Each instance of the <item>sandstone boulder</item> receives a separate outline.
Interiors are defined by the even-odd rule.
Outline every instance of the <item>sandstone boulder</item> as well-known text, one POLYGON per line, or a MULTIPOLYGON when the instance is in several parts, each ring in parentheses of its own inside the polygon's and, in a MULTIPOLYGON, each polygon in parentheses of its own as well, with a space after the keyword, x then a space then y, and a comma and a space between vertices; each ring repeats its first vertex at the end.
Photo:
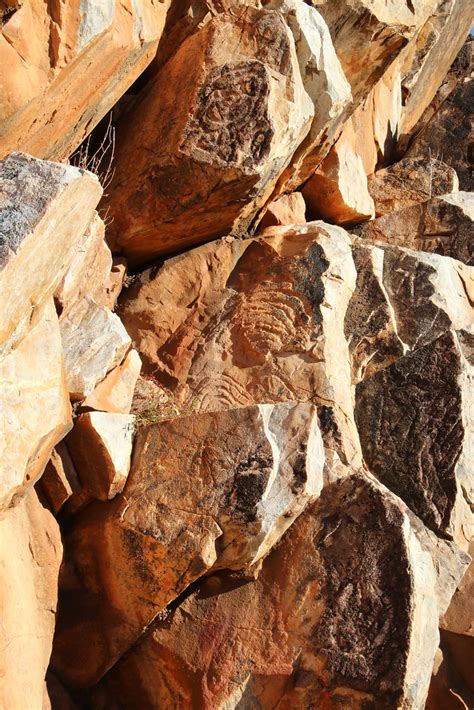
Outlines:
POLYGON ((0 29, 0 65, 9 69, 0 76, 0 157, 19 149, 40 157, 60 160, 68 157, 139 75, 154 56, 164 23, 169 1, 136 0, 124 2, 113 0, 90 0, 86 2, 46 3, 41 0, 27 0, 15 13, 4 16, 0 29))
POLYGON ((51 652, 55 621, 59 567, 61 562, 62 552, 61 538, 58 526, 52 515, 41 505, 34 490, 30 489, 22 501, 0 520, 0 612, 2 621, 0 627, 0 707, 14 710, 22 708, 42 708, 45 691, 45 677, 51 652))
POLYGON ((387 214, 360 227, 358 233, 362 239, 372 242, 379 241, 422 251, 434 252, 457 259, 471 265, 474 265, 474 242, 472 238, 472 226, 474 211, 474 194, 466 192, 459 192, 439 197, 387 214))
POLYGON ((97 384, 106 376, 108 372, 121 363, 130 346, 130 339, 118 316, 96 303, 90 297, 86 297, 74 305, 60 322, 60 326, 67 383, 71 398, 75 400, 82 400, 94 391, 97 384))
POLYGON ((87 412, 76 418, 73 429, 67 438, 67 447, 83 489, 92 497, 105 501, 114 497, 123 490, 130 469, 134 424, 134 419, 133 415, 115 414, 104 412, 87 412))
POLYGON ((54 294, 56 304, 63 317, 72 306, 86 296, 90 297, 98 304, 110 309, 114 307, 123 282, 121 276, 113 272, 113 264, 111 252, 105 241, 105 225, 99 215, 95 214, 76 251, 62 280, 54 294))
POLYGON ((83 408, 90 408, 101 411, 124 414, 129 414, 132 404, 135 387, 141 368, 141 360, 139 355, 136 350, 131 350, 126 357, 122 364, 113 369, 96 387, 92 393, 83 401, 83 408))
POLYGON ((178 418, 144 428, 137 437, 132 468, 123 496, 111 503, 86 510, 66 539, 66 552, 78 578, 72 580, 65 574, 53 665, 57 673, 69 684, 80 687, 98 680, 137 639, 145 626, 191 583, 212 568, 245 568, 257 562, 281 536, 310 500, 314 499, 322 489, 324 456, 315 406, 309 404, 284 403, 275 405, 262 405, 178 418), (77 664, 85 644, 92 644, 95 652, 77 664), (77 603, 82 610, 77 626, 77 603))
POLYGON ((185 41, 176 54, 164 65, 128 114, 121 133, 119 126, 115 170, 108 203, 114 220, 112 227, 113 245, 136 263, 245 228, 271 192, 276 180, 309 130, 314 110, 312 102, 303 87, 293 37, 282 16, 275 11, 255 9, 241 5, 217 16, 185 41), (175 88, 180 85, 180 102, 176 102, 175 88), (131 123, 137 128, 131 135, 128 129, 131 123))
POLYGON ((405 501, 427 526, 440 535, 453 539, 466 550, 474 530, 471 510, 473 495, 472 478, 469 473, 474 431, 472 413, 474 373, 473 368, 473 332, 459 332, 449 331, 434 341, 401 358, 392 365, 376 373, 357 385, 355 414, 365 461, 371 472, 405 501))
POLYGON ((45 497, 53 513, 57 514, 62 507, 66 502, 74 493, 78 493, 81 487, 77 475, 66 445, 63 440, 55 448, 40 480, 37 485, 43 497, 45 497))
POLYGON ((306 205, 303 196, 299 191, 288 195, 283 195, 268 205, 259 226, 261 231, 267 227, 282 225, 301 224, 306 223, 305 215, 306 205))
POLYGON ((354 246, 352 254, 357 271, 357 283, 345 316, 345 334, 349 347, 353 379, 356 383, 392 363, 404 355, 432 342, 449 329, 457 330, 469 327, 474 321, 473 297, 474 293, 474 269, 451 258, 389 246, 371 246, 359 240, 354 246))
POLYGON ((0 512, 11 504, 28 488, 33 485, 43 472, 54 446, 71 429, 71 410, 66 384, 58 320, 51 297, 42 307, 36 309, 27 334, 9 354, 0 359, 0 512))
POLYGON ((113 708, 136 704, 145 707, 288 707, 292 708, 375 707, 388 710, 397 707, 423 708, 438 640, 436 604, 433 595, 433 567, 429 556, 421 549, 395 497, 362 477, 348 476, 325 488, 319 501, 301 515, 286 534, 279 546, 265 559, 258 579, 252 580, 226 574, 207 576, 187 598, 153 623, 133 649, 108 673, 95 695, 95 707, 113 708), (101 705, 101 690, 106 701, 101 705))
POLYGON ((445 195, 459 190, 459 181, 455 170, 442 161, 434 159, 427 163, 425 159, 415 158, 407 158, 384 169, 378 171, 368 178, 368 188, 375 204, 375 212, 377 217, 416 204, 425 202, 433 197, 445 195))
POLYGON ((0 290, 2 305, 0 316, 0 347, 6 348, 12 345, 11 337, 15 330, 17 339, 24 335, 34 309, 55 290, 79 246, 102 193, 99 181, 91 173, 69 166, 37 160, 24 154, 14 153, 0 163, 0 290))
POLYGON ((319 223, 273 228, 272 235, 250 240, 222 240, 203 246, 166 262, 161 269, 146 270, 124 295, 120 315, 143 361, 143 372, 172 393, 178 406, 186 410, 212 411, 264 402, 295 401, 314 401, 319 409, 327 457, 331 459, 331 465, 356 466, 360 464, 360 450, 354 423, 348 346, 344 334, 344 316, 355 285, 356 275, 349 236, 342 229, 319 223))

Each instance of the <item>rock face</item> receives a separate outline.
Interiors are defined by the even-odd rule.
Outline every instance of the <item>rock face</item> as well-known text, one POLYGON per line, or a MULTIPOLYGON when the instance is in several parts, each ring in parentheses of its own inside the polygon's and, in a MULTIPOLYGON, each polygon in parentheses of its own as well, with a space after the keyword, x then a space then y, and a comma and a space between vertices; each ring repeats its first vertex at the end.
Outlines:
POLYGON ((43 158, 63 159, 69 156, 143 70, 153 57, 164 24, 168 2, 145 0, 121 3, 110 0, 48 4, 40 0, 29 0, 25 3, 8 1, 3 13, 0 4, 0 64, 10 69, 3 73, 0 82, 0 157, 19 149, 43 158))
POLYGON ((423 251, 433 252, 453 257, 470 265, 474 265, 474 244, 472 238, 472 223, 474 211, 474 198, 471 192, 460 192, 440 197, 387 214, 362 226, 358 231, 362 239, 372 242, 381 241, 423 251))
POLYGON ((140 128, 118 148, 110 207, 113 215, 114 245, 136 263, 244 228, 271 190, 277 178, 309 130, 314 108, 301 80, 292 34, 278 13, 241 6, 218 16, 185 41, 176 54, 161 70, 127 118, 140 128), (169 87, 181 86, 181 101, 188 109, 181 112, 169 87), (153 151, 157 158, 150 163, 149 156, 153 151))
POLYGON ((368 178, 368 188, 375 204, 376 217, 408 207, 412 205, 425 202, 433 197, 445 195, 459 191, 459 182, 455 169, 440 160, 433 159, 427 163, 425 159, 408 158, 377 172, 368 178))
POLYGON ((58 320, 51 297, 43 307, 38 310, 27 334, 13 350, 0 361, 0 450, 1 454, 0 477, 0 511, 4 510, 28 487, 34 484, 44 470, 54 446, 71 428, 71 411, 65 377, 58 320))
POLYGON ((63 578, 65 605, 60 610, 53 666, 60 677, 72 685, 81 687, 96 682, 137 639, 144 627, 191 583, 210 569, 248 567, 263 557, 304 508, 322 489, 324 456, 316 409, 312 404, 264 405, 179 418, 148 427, 141 431, 135 447, 134 462, 123 497, 108 505, 87 509, 66 541, 66 552, 72 561, 76 579, 66 572, 63 578), (93 644, 95 651, 79 667, 73 660, 76 654, 82 654, 85 645, 93 644), (78 603, 83 610, 79 628, 70 613, 78 603))
POLYGON ((169 707, 272 707, 331 707, 339 704, 356 708, 372 703, 379 708, 422 707, 427 692, 433 659, 438 642, 436 611, 431 589, 433 570, 429 556, 423 553, 395 499, 383 489, 358 476, 350 476, 326 488, 319 502, 303 513, 287 533, 279 547, 266 558, 257 580, 253 581, 227 575, 209 576, 178 608, 154 623, 137 646, 107 675, 101 687, 112 708, 133 701, 147 707, 157 707, 156 697, 169 707))
POLYGON ((396 492, 425 523, 428 527, 443 535, 462 538, 472 525, 472 516, 466 506, 472 495, 472 484, 469 479, 468 460, 474 432, 469 412, 463 410, 472 407, 473 366, 464 356, 463 340, 472 357, 473 332, 450 332, 356 385, 356 419, 365 460, 373 473, 392 490, 396 492), (435 420, 432 416, 433 406, 438 412, 435 420))
POLYGON ((10 338, 15 330, 17 338, 24 333, 34 308, 40 305, 57 287, 70 262, 91 219, 102 192, 99 182, 95 176, 77 168, 37 160, 24 154, 14 153, 0 163, 0 292, 2 296, 2 308, 0 318, 0 347, 6 348, 10 338))
POLYGON ((170 260, 162 268, 145 271, 124 297, 121 316, 143 360, 143 371, 172 392, 180 407, 210 411, 262 402, 295 401, 314 401, 319 406, 326 446, 345 465, 360 464, 359 446, 354 424, 348 350, 343 331, 345 311, 355 285, 356 272, 352 258, 349 236, 342 230, 318 223, 277 229, 273 236, 253 240, 217 241, 170 260))
POLYGON ((54 630, 57 595, 57 580, 62 553, 61 538, 58 525, 52 516, 39 502, 35 492, 31 489, 20 503, 0 520, 0 607, 2 622, 0 629, 0 640, 2 651, 0 655, 0 705, 6 708, 42 708, 46 688, 44 680, 50 657, 54 630))

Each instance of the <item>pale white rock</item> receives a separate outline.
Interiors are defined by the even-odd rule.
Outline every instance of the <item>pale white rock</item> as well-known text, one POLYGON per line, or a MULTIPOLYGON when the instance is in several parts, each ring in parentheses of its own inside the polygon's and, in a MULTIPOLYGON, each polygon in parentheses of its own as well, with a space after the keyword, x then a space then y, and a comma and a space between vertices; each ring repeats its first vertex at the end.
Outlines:
POLYGON ((80 0, 80 6, 81 22, 78 32, 78 50, 80 51, 98 35, 108 29, 114 20, 116 5, 115 0, 80 0))
POLYGON ((135 388, 141 369, 141 360, 137 351, 132 349, 121 364, 115 368, 98 384, 94 390, 84 401, 83 406, 92 408, 96 410, 126 414, 130 413, 135 388))
POLYGON ((28 333, 9 354, 0 359, 0 510, 6 508, 28 487, 34 484, 44 470, 54 446, 72 428, 71 412, 64 371, 61 340, 57 316, 51 297, 44 305, 35 312, 28 333))
POLYGON ((0 162, 0 297, 2 305, 0 313, 0 349, 7 350, 25 333, 32 313, 56 288, 78 248, 84 234, 94 214, 94 210, 102 194, 102 189, 96 176, 73 166, 42 161, 22 153, 14 153, 0 162))
POLYGON ((81 400, 92 392, 97 384, 116 366, 121 363, 130 346, 131 341, 119 317, 104 307, 97 304, 87 296, 72 307, 65 317, 60 322, 60 326, 68 388, 72 399, 81 400))
POLYGON ((89 412, 80 415, 75 421, 73 429, 67 439, 67 447, 84 490, 94 497, 103 500, 111 499, 121 492, 126 482, 130 467, 135 417, 130 415, 102 412, 89 412))

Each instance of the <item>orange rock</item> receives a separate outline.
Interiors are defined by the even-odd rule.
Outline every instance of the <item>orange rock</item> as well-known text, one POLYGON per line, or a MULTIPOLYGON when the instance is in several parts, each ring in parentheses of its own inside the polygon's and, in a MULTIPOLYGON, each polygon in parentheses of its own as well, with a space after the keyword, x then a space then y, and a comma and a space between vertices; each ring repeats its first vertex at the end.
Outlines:
POLYGON ((53 513, 57 514, 64 504, 72 495, 80 490, 80 485, 78 481, 76 472, 66 446, 64 442, 60 442, 55 448, 38 484, 50 505, 53 513))
POLYGON ((111 226, 113 249, 120 250, 135 264, 223 235, 244 230, 269 196, 278 177, 309 130, 315 108, 303 86, 292 35, 281 15, 275 12, 236 5, 232 10, 216 16, 187 39, 147 86, 119 127, 114 177, 107 202, 114 220, 111 226), (182 89, 178 106, 174 89, 178 84, 182 89), (132 123, 137 129, 130 133, 129 127, 132 123))
POLYGON ((19 149, 37 156, 55 159, 66 159, 140 74, 154 56, 169 4, 168 0, 156 3, 151 0, 83 2, 78 1, 49 5, 41 0, 29 0, 0 27, 0 66, 9 68, 8 72, 3 72, 0 81, 0 157, 19 149))
POLYGON ((44 681, 52 646, 57 598, 58 576, 62 555, 61 538, 59 528, 54 518, 40 503, 34 490, 30 489, 20 503, 0 519, 0 636, 0 707, 9 709, 32 708, 42 708, 45 689, 44 681))
POLYGON ((141 368, 141 360, 139 355, 136 350, 131 350, 126 357, 122 364, 113 369, 96 387, 94 391, 84 400, 82 406, 105 412, 128 414, 131 408, 135 387, 141 368))
POLYGON ((26 335, 9 354, 0 360, 0 399, 1 403, 0 446, 0 511, 6 508, 40 477, 55 445, 72 428, 71 411, 64 372, 61 341, 57 316, 51 297, 42 308, 38 308, 26 335))
POLYGON ((303 197, 301 193, 297 192, 289 195, 284 195, 268 205, 259 226, 260 230, 264 229, 271 226, 281 225, 302 224, 306 223, 305 215, 306 205, 303 197))

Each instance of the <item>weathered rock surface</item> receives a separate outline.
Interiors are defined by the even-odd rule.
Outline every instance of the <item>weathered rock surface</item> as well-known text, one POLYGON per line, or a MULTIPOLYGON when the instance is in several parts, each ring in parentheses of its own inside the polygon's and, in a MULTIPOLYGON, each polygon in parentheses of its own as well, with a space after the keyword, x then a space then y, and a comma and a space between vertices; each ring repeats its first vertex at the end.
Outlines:
POLYGON ((268 552, 310 500, 314 499, 322 488, 324 456, 316 409, 312 404, 283 403, 275 405, 262 405, 178 418, 142 429, 137 439, 132 467, 124 494, 111 503, 87 509, 66 540, 66 552, 78 579, 71 580, 66 571, 63 581, 64 605, 60 611, 53 667, 66 682, 74 686, 84 686, 98 680, 137 639, 145 626, 192 582, 212 568, 242 568, 252 565, 268 552), (93 644, 95 652, 78 665, 76 660, 85 645, 93 644), (80 626, 77 622, 77 604, 82 608, 80 626))
POLYGON ((45 497, 53 513, 57 514, 68 499, 75 493, 79 492, 81 487, 78 480, 77 474, 64 441, 61 441, 55 448, 37 486, 40 490, 41 494, 45 497))
POLYGON ((405 355, 432 342, 450 329, 458 330, 470 327, 474 321, 473 295, 474 291, 474 270, 458 261, 438 255, 387 246, 374 246, 358 241, 353 248, 353 257, 357 272, 357 282, 345 316, 345 334, 349 347, 353 381, 357 383, 405 355))
POLYGON ((470 265, 474 265, 474 242, 472 238, 472 229, 474 210, 474 194, 467 192, 458 192, 453 194, 434 198, 420 204, 411 206, 385 215, 360 227, 358 233, 363 239, 371 242, 379 241, 422 251, 433 252, 458 259, 470 265))
POLYGON ((465 331, 458 334, 452 331, 446 333, 433 342, 400 359, 388 368, 383 369, 357 385, 355 414, 365 461, 372 473, 405 501, 427 526, 442 536, 453 537, 460 546, 466 548, 473 533, 473 520, 471 510, 473 491, 469 470, 474 429, 472 418, 473 388, 472 348, 473 334, 465 331))
POLYGON ((222 574, 208 577, 180 605, 155 622, 142 638, 105 678, 101 687, 105 704, 96 696, 95 707, 114 707, 136 703, 149 708, 166 707, 339 707, 364 708, 423 707, 438 641, 436 604, 433 595, 433 568, 429 556, 422 551, 394 497, 361 476, 349 476, 325 488, 320 500, 298 518, 275 550, 264 560, 262 570, 255 581, 222 574))
POLYGON ((114 220, 112 227, 114 247, 121 250, 135 263, 245 228, 271 191, 276 180, 309 130, 314 110, 312 102, 303 87, 292 35, 280 14, 237 5, 232 11, 218 15, 184 42, 180 49, 160 71, 128 114, 124 129, 128 138, 121 140, 119 127, 115 175, 110 192, 109 203, 114 220), (178 106, 174 90, 178 84, 182 89, 178 106), (127 130, 130 120, 138 128, 132 135, 127 130))
POLYGON ((347 226, 351 226, 372 218, 375 214, 374 203, 368 189, 367 178, 362 158, 354 149, 353 140, 354 136, 347 133, 344 138, 339 140, 326 158, 305 185, 302 192, 311 218, 324 220, 331 223, 347 226))
POLYGON ((91 220, 102 192, 99 182, 95 176, 77 168, 38 160, 24 154, 14 153, 0 163, 0 290, 2 305, 0 316, 0 347, 6 348, 15 343, 10 340, 14 331, 17 340, 25 333, 32 313, 55 290, 74 255, 91 220))
POLYGON ((0 625, 0 707, 14 710, 22 708, 42 708, 45 691, 45 677, 50 657, 54 630, 59 568, 62 554, 61 538, 58 525, 51 514, 38 501, 35 491, 31 489, 19 504, 0 519, 0 612, 2 621, 0 625))
POLYGON ((166 262, 162 268, 145 271, 124 296, 121 317, 142 358, 144 374, 151 374, 158 383, 172 392, 178 405, 186 410, 213 411, 262 402, 295 401, 314 401, 319 408, 327 455, 335 467, 337 460, 344 465, 359 466, 360 460, 359 445, 354 423, 348 346, 344 336, 344 315, 355 285, 356 273, 352 257, 349 237, 342 229, 319 223, 274 229, 273 236, 249 240, 222 240, 203 246, 166 262))
POLYGON ((73 400, 82 400, 94 391, 97 384, 106 376, 108 372, 121 363, 130 346, 130 339, 118 316, 96 303, 90 297, 86 297, 74 305, 60 322, 60 326, 65 365, 67 383, 70 395, 73 400))
POLYGON ((296 192, 288 195, 283 195, 268 205, 259 226, 260 232, 267 227, 282 225, 289 225, 302 224, 306 223, 305 213, 306 211, 306 206, 302 193, 296 192))
POLYGON ((141 365, 141 360, 139 355, 136 350, 131 350, 126 357, 122 364, 113 369, 96 387, 92 393, 84 400, 83 407, 108 412, 126 414, 130 413, 136 383, 140 373, 141 365))
POLYGON ((407 155, 430 161, 430 157, 439 158, 455 169, 459 178, 461 190, 470 191, 474 190, 474 183, 472 166, 473 118, 474 92, 474 83, 471 79, 460 84, 454 92, 449 96, 426 126, 412 142, 408 151, 407 155))
POLYGON ((445 195, 459 191, 459 181, 455 170, 445 163, 439 160, 433 159, 427 164, 425 159, 415 158, 407 158, 384 169, 378 171, 367 179, 369 192, 375 203, 376 217, 426 201, 433 197, 445 195))
POLYGON ((0 359, 0 512, 12 504, 26 489, 34 484, 44 470, 54 446, 72 428, 71 411, 65 377, 58 320, 51 297, 41 308, 36 309, 27 334, 9 354, 0 359))
POLYGON ((138 0, 119 2, 112 0, 60 3, 46 3, 41 0, 28 0, 16 13, 4 16, 0 32, 0 65, 8 68, 0 78, 0 157, 19 149, 40 157, 55 159, 66 159, 139 75, 154 56, 164 23, 169 1, 138 0))
POLYGON ((54 294, 56 304, 63 318, 70 308, 87 295, 98 304, 110 309, 114 307, 122 285, 122 279, 112 272, 113 268, 112 254, 105 241, 105 225, 101 218, 96 214, 80 242, 65 274, 54 294))
POLYGON ((74 426, 67 439, 67 447, 83 489, 93 497, 105 501, 114 497, 123 490, 130 467, 133 438, 134 420, 133 415, 115 414, 104 412, 88 412, 81 415, 75 419, 74 426))
POLYGON ((426 710, 468 710, 474 704, 474 695, 465 685, 454 667, 448 651, 445 646, 442 650, 438 649, 435 659, 433 671, 433 675, 426 704, 425 706, 426 710))

